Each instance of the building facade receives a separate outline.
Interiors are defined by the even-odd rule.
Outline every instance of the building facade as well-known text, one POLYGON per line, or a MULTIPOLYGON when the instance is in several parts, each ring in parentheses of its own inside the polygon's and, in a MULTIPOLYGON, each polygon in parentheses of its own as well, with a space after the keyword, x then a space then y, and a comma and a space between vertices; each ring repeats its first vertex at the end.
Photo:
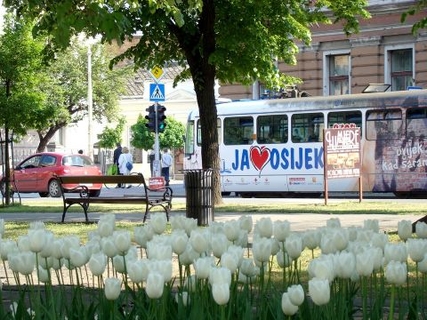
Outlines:
MULTIPOLYGON (((421 29, 414 35, 411 28, 415 22, 426 16, 427 9, 414 16, 408 16, 407 21, 401 23, 401 15, 417 1, 375 0, 370 0, 368 10, 371 14, 371 19, 360 20, 360 33, 346 37, 339 24, 317 26, 312 28, 312 42, 310 46, 300 44, 296 66, 290 66, 279 62, 279 71, 302 79, 303 83, 298 85, 299 92, 303 91, 312 96, 321 96, 360 93, 371 83, 384 83, 390 85, 389 91, 406 90, 410 87, 416 87, 427 88, 427 29, 421 29)), ((276 95, 267 91, 260 82, 255 82, 252 86, 232 85, 223 85, 220 89, 221 96, 233 99, 259 99, 276 95)))

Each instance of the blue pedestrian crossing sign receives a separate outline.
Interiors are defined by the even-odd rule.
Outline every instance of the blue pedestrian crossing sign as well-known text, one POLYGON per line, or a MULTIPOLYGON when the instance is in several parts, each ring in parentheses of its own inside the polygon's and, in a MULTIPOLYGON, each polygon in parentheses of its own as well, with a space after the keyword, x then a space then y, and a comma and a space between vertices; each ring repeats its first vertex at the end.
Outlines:
POLYGON ((161 101, 165 101, 165 85, 160 83, 150 83, 150 101, 158 102, 161 101))

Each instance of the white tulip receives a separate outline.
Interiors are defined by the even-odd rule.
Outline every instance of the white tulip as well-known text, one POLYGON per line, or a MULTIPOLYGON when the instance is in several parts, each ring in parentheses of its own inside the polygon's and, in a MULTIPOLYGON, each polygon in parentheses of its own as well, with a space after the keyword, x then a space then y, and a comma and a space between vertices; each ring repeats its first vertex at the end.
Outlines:
POLYGON ((303 242, 305 248, 306 246, 309 250, 313 250, 319 247, 321 239, 322 234, 321 233, 319 230, 310 230, 303 233, 303 242))
POLYGON ((228 251, 227 251, 221 256, 220 263, 221 266, 229 269, 231 273, 233 273, 237 270, 238 266, 239 259, 235 254, 228 251))
POLYGON ((107 278, 105 281, 104 285, 104 289, 105 295, 108 300, 115 300, 119 297, 121 290, 121 280, 117 278, 107 278))
POLYGON ((254 260, 251 258, 243 258, 240 269, 240 272, 244 274, 244 275, 248 277, 252 277, 258 275, 259 275, 259 269, 256 265, 255 267, 254 260))
POLYGON ((278 264, 281 268, 285 268, 290 266, 293 260, 289 256, 287 253, 288 252, 283 252, 281 249, 276 255, 276 259, 278 264))
POLYGON ((118 254, 124 256, 122 255, 126 255, 131 245, 131 235, 129 231, 125 230, 122 230, 118 231, 114 231, 113 233, 113 237, 114 243, 118 251, 118 254))
POLYGON ((280 242, 284 242, 289 235, 290 235, 291 229, 289 221, 285 221, 275 221, 273 225, 273 234, 275 239, 280 242))
POLYGON ((354 253, 350 252, 343 251, 339 253, 338 252, 338 256, 336 260, 336 271, 337 277, 344 279, 349 279, 353 276, 356 271, 356 257, 354 253))
POLYGON ((235 220, 232 220, 225 222, 223 226, 224 228, 224 233, 228 240, 232 242, 235 242, 239 237, 240 228, 239 221, 235 220))
POLYGON ((172 231, 172 249, 175 254, 179 255, 183 253, 184 252, 189 239, 187 235, 184 230, 180 229, 179 229, 172 231))
POLYGON ((427 223, 425 222, 420 221, 415 224, 415 230, 417 237, 422 238, 427 238, 427 223))
POLYGON ((227 304, 230 298, 230 291, 229 287, 230 286, 225 283, 214 283, 212 286, 212 294, 215 301, 218 305, 223 305, 227 304))
POLYGON ((372 254, 369 248, 363 251, 363 252, 356 254, 356 269, 357 273, 361 276, 370 276, 372 273, 374 269, 374 261, 372 258, 372 254))
POLYGON ((147 279, 146 288, 145 287, 147 296, 151 299, 157 299, 161 297, 163 293, 164 287, 164 279, 162 275, 158 272, 150 272, 148 275, 147 279))
POLYGON ((44 229, 31 229, 28 231, 29 249, 33 252, 37 253, 41 251, 42 251, 46 243, 46 230, 44 229))
POLYGON ((285 245, 286 252, 287 252, 291 259, 295 260, 295 259, 299 258, 303 249, 302 239, 300 235, 299 235, 295 233, 292 234, 286 238, 285 245))
POLYGON ((425 254, 423 260, 418 263, 418 270, 423 273, 427 273, 427 254, 425 254))
POLYGON ((261 237, 269 238, 272 237, 273 233, 273 223, 270 217, 266 218, 265 216, 264 218, 262 218, 256 223, 255 228, 255 233, 259 235, 261 237))
POLYGON ((70 260, 72 264, 76 267, 81 267, 89 261, 89 256, 88 256, 86 248, 83 246, 81 246, 77 248, 70 248, 70 260))
POLYGON ((371 230, 375 233, 378 233, 379 231, 379 221, 376 219, 368 219, 364 221, 364 229, 371 230))
POLYGON ((154 230, 151 224, 147 224, 142 226, 136 227, 134 229, 134 238, 135 242, 143 248, 147 249, 147 243, 151 240, 152 240, 154 234, 154 230))
POLYGON ((30 251, 30 240, 28 235, 22 235, 24 236, 19 236, 17 241, 18 247, 21 252, 28 251, 30 251))
POLYGON ((331 218, 326 221, 326 226, 329 228, 339 228, 341 227, 341 223, 339 218, 331 218))
POLYGON ((162 260, 172 259, 172 246, 170 245, 166 245, 160 244, 153 242, 149 242, 147 245, 147 255, 149 259, 162 260))
POLYGON ((281 307, 283 312, 286 316, 292 316, 297 313, 298 309, 298 306, 292 303, 290 299, 289 294, 288 292, 284 292, 282 295, 281 303, 281 307))
POLYGON ((184 266, 188 266, 192 264, 194 260, 195 260, 200 257, 200 254, 194 250, 192 246, 188 243, 186 249, 178 258, 180 263, 184 266))
POLYGON ((128 275, 132 282, 137 283, 142 283, 142 282, 147 280, 148 275, 149 271, 149 260, 144 258, 145 259, 136 260, 130 263, 127 267, 128 275))
POLYGON ((210 270, 214 265, 214 261, 212 257, 208 256, 209 257, 204 257, 196 259, 194 263, 195 274, 198 279, 207 279, 209 276, 210 270))
POLYGON ((88 262, 88 265, 91 272, 94 276, 101 276, 104 272, 106 268, 107 264, 107 259, 106 255, 102 252, 98 252, 92 254, 88 262))
POLYGON ((308 284, 308 288, 310 296, 313 302, 318 306, 327 304, 330 300, 330 288, 328 280, 326 279, 312 278, 314 279, 309 280, 308 284))
POLYGON ((231 283, 231 273, 229 269, 222 267, 214 267, 210 269, 209 280, 210 284, 212 285, 216 283, 217 284, 226 283, 229 287, 231 283))
POLYGON ((196 230, 191 231, 189 241, 194 250, 200 254, 207 252, 209 249, 209 243, 208 236, 207 232, 204 231, 200 229, 196 229, 196 230))
POLYGON ((217 234, 213 235, 210 241, 210 246, 212 250, 212 254, 217 258, 220 258, 223 253, 227 250, 229 244, 229 240, 227 238, 225 234, 217 234))
POLYGON ((288 292, 291 303, 297 306, 299 306, 303 303, 305 296, 303 288, 300 284, 296 285, 292 285, 292 286, 288 288, 287 292, 288 292))
POLYGON ((308 271, 311 277, 321 279, 326 279, 330 282, 332 282, 335 277, 335 267, 333 257, 332 255, 321 255, 321 256, 315 259, 310 261, 308 268, 308 271))
POLYGON ((402 220, 398 222, 398 234, 401 240, 405 241, 412 236, 412 222, 409 220, 402 220))
POLYGON ((407 267, 406 263, 392 260, 387 265, 385 269, 385 277, 388 282, 392 284, 398 285, 402 285, 406 283, 407 277, 407 267))
POLYGON ((427 252, 427 239, 417 238, 415 239, 411 238, 407 240, 408 253, 410 258, 415 262, 419 262, 423 260, 424 256, 427 252))
POLYGON ((103 252, 103 253, 107 255, 107 257, 112 258, 118 254, 118 250, 116 247, 114 240, 112 236, 107 236, 109 237, 103 237, 101 240, 101 248, 103 252))
POLYGON ((252 250, 254 259, 260 262, 265 262, 269 261, 271 254, 272 245, 271 241, 267 238, 261 238, 259 239, 253 243, 253 247, 252 250))
POLYGON ((240 216, 238 220, 239 222, 240 229, 247 231, 249 234, 252 230, 253 226, 253 221, 252 216, 244 215, 242 216, 240 216))
POLYGON ((19 251, 17 243, 15 241, 7 239, 0 241, 0 252, 1 258, 3 261, 7 261, 8 259, 8 254, 9 254, 13 252, 17 252, 19 251))
POLYGON ((404 262, 406 262, 408 255, 407 251, 407 247, 405 243, 387 243, 384 248, 384 264, 386 264, 390 261, 394 260, 404 262))
POLYGON ((152 225, 154 233, 158 234, 162 234, 166 229, 167 223, 167 217, 165 212, 156 212, 158 213, 153 213, 151 214, 150 223, 152 225))
POLYGON ((190 303, 190 296, 187 291, 182 291, 184 292, 178 292, 175 296, 175 300, 177 304, 181 304, 185 307, 189 305, 190 303))

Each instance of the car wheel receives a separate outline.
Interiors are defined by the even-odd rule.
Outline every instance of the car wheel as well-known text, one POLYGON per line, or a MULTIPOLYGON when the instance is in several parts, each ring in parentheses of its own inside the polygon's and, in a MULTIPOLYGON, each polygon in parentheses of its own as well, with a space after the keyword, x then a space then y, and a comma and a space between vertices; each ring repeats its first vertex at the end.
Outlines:
POLYGON ((101 193, 101 189, 97 190, 91 190, 89 193, 90 197, 99 197, 100 193, 101 193))
POLYGON ((63 194, 61 194, 61 189, 58 180, 54 179, 49 182, 48 191, 49 189, 49 195, 52 197, 59 197, 63 194))
POLYGON ((43 197, 48 197, 49 195, 49 193, 47 192, 39 192, 39 196, 45 198, 43 197))

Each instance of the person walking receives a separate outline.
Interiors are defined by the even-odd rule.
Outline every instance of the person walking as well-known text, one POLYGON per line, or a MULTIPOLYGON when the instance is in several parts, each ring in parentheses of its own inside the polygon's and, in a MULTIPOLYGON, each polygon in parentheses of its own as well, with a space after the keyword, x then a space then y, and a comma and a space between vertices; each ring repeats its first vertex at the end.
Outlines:
MULTIPOLYGON (((127 147, 123 147, 121 155, 119 157, 118 161, 118 165, 119 171, 121 175, 129 175, 131 172, 133 165, 133 161, 132 156, 129 152, 129 150, 127 147)), ((122 184, 121 188, 126 188, 126 184, 122 184)), ((127 188, 131 188, 131 185, 128 185, 127 188)))
MULTIPOLYGON (((120 175, 119 162, 119 158, 122 153, 122 148, 120 143, 116 143, 116 148, 113 153, 113 165, 116 165, 117 167, 117 174, 120 175)), ((121 188, 122 187, 121 184, 119 184, 115 187, 117 188, 121 188)))
POLYGON ((161 158, 161 167, 162 165, 161 174, 165 180, 165 185, 168 186, 169 186, 170 176, 169 177, 170 172, 170 168, 172 164, 172 157, 168 151, 168 149, 166 148, 164 148, 162 157, 161 158))

